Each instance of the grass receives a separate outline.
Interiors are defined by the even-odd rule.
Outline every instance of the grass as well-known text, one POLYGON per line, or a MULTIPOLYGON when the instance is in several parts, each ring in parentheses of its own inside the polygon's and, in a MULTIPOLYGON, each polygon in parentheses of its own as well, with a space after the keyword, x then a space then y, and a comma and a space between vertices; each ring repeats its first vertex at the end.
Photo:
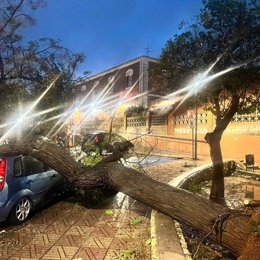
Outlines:
POLYGON ((194 163, 184 162, 185 163, 181 166, 184 167, 188 167, 186 168, 190 167, 194 167, 195 166, 194 163))
POLYGON ((196 183, 192 185, 191 185, 188 190, 191 192, 196 193, 200 193, 202 191, 203 183, 196 183))

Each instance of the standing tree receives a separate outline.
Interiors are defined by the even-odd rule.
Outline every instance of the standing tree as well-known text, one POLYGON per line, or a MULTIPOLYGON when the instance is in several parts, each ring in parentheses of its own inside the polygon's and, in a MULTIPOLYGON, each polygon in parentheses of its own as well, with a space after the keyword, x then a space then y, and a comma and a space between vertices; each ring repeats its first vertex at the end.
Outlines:
POLYGON ((25 43, 24 38, 22 33, 24 28, 31 25, 34 25, 36 21, 28 14, 30 9, 33 10, 45 6, 44 0, 16 0, 12 1, 2 0, 0 3, 0 87, 1 95, 6 96, 1 102, 1 115, 0 122, 4 115, 12 111, 17 108, 19 103, 27 102, 40 95, 46 88, 56 75, 61 75, 55 85, 47 94, 45 99, 41 103, 38 109, 46 109, 52 106, 60 105, 67 101, 71 98, 71 90, 70 86, 74 79, 74 71, 78 64, 83 61, 84 57, 81 53, 73 53, 61 45, 60 41, 48 38, 43 38, 25 43))
POLYGON ((220 142, 223 134, 225 130, 235 114, 240 111, 244 112, 256 107, 259 103, 259 60, 259 7, 255 1, 231 0, 204 0, 202 9, 200 13, 196 24, 192 24, 187 31, 170 39, 163 50, 160 59, 160 63, 153 71, 155 87, 163 86, 164 77, 163 72, 167 71, 168 81, 168 87, 172 91, 182 87, 191 77, 208 68, 220 57, 220 59, 211 72, 217 73, 238 65, 242 66, 208 83, 201 93, 197 93, 197 99, 203 106, 214 114, 216 120, 215 129, 210 133, 206 134, 205 139, 209 145, 210 149, 210 154, 213 164, 213 176, 210 197, 211 200, 220 203, 224 203, 224 176, 223 161, 220 142))

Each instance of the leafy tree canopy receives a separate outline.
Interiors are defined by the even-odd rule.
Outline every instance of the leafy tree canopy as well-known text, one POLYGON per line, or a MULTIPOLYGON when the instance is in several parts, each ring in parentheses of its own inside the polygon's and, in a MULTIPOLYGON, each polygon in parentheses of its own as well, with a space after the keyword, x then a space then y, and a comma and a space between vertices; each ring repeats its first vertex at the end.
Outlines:
POLYGON ((234 97, 238 98, 240 102, 237 109, 250 108, 244 104, 257 104, 259 100, 259 91, 253 88, 259 83, 259 56, 260 52, 259 47, 259 6, 255 1, 233 0, 203 0, 203 7, 194 24, 192 24, 182 33, 168 40, 160 58, 160 64, 154 68, 152 72, 155 89, 165 88, 167 85, 167 91, 171 92, 175 90, 186 86, 191 79, 207 69, 220 57, 221 57, 212 70, 211 74, 216 73, 234 66, 245 63, 245 65, 222 76, 207 84, 206 88, 202 92, 198 93, 199 100, 204 104, 208 104, 207 108, 215 114, 219 120, 224 118, 231 105, 230 101, 234 97))
POLYGON ((71 88, 69 87, 75 78, 74 72, 78 64, 82 62, 84 58, 83 53, 74 53, 62 46, 60 41, 44 37, 40 39, 24 42, 23 29, 36 23, 35 19, 30 15, 31 11, 44 7, 46 3, 44 0, 15 0, 11 1, 5 0, 0 1, 0 86, 1 96, 5 98, 1 100, 1 119, 4 114, 16 109, 19 104, 33 99, 41 94, 55 77, 60 76, 55 85, 48 93, 39 105, 37 109, 45 109, 49 107, 62 104, 67 101, 70 95, 71 88))
POLYGON ((213 163, 212 182, 210 195, 210 199, 218 203, 224 203, 224 170, 222 154, 220 142, 223 134, 236 112, 253 112, 259 104, 260 97, 259 62, 259 56, 260 52, 259 47, 259 7, 255 1, 237 0, 203 0, 203 6, 197 18, 195 23, 191 24, 184 32, 178 35, 174 35, 167 43, 161 54, 159 65, 153 68, 152 75, 155 89, 163 91, 166 88, 168 92, 173 92, 181 88, 191 85, 191 82, 198 82, 198 78, 205 78, 205 72, 215 64, 208 74, 212 76, 236 66, 236 69, 232 70, 201 85, 198 91, 192 88, 195 98, 190 98, 189 102, 195 101, 209 110, 215 115, 216 122, 215 127, 212 132, 206 134, 205 139, 209 145, 210 149, 210 155, 213 163))

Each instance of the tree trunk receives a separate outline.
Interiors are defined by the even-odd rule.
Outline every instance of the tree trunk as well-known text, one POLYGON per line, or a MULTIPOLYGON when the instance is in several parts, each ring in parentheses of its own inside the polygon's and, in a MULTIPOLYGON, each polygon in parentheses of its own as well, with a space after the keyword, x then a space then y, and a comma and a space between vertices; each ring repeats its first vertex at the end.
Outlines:
POLYGON ((212 161, 213 167, 212 178, 212 182, 210 194, 210 199, 215 202, 221 204, 225 205, 224 190, 224 166, 221 148, 220 144, 222 133, 217 132, 213 132, 211 133, 207 133, 205 137, 205 139, 209 145, 210 149, 210 156, 212 161))
POLYGON ((0 147, 0 153, 14 151, 24 154, 29 154, 44 162, 62 174, 78 188, 90 189, 94 187, 98 187, 102 188, 111 187, 123 192, 131 197, 144 203, 173 218, 178 221, 185 223, 198 229, 211 236, 214 240, 228 248, 231 252, 237 256, 241 254, 246 244, 250 231, 249 217, 248 215, 233 211, 225 207, 181 189, 175 188, 165 184, 156 181, 139 172, 125 167, 118 162, 106 163, 101 162, 94 167, 85 167, 78 163, 66 153, 52 144, 35 142, 29 142, 25 140, 24 142, 19 141, 0 147))

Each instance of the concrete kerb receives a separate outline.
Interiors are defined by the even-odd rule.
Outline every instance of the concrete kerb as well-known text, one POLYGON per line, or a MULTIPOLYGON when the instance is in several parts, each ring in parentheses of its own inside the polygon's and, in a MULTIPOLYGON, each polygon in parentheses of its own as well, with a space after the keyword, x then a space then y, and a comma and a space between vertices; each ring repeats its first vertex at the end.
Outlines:
MULTIPOLYGON (((153 209, 151 216, 151 239, 152 241, 151 246, 152 256, 152 260, 191 260, 192 258, 183 235, 182 231, 178 222, 167 216, 154 210, 153 209)), ((176 187, 179 187, 188 179, 206 169, 209 169, 213 164, 209 164, 201 166, 195 168, 190 171, 186 172, 169 182, 169 185, 176 187)))
MULTIPOLYGON (((152 250, 152 259, 155 260, 184 260, 182 259, 190 260, 192 259, 191 255, 189 251, 181 229, 179 223, 171 218, 154 210, 153 209, 151 217, 151 228, 152 250), (175 242, 178 237, 178 243, 175 242), (166 240, 168 245, 165 245, 166 240), (165 232, 166 229, 169 232, 165 232)), ((195 168, 190 171, 186 172, 170 181, 169 185, 176 187, 182 187, 197 182, 197 180, 207 180, 211 179, 209 172, 212 168, 212 164, 206 164, 195 168)), ((227 165, 230 163, 238 163, 234 160, 226 160, 223 165, 227 165)))

